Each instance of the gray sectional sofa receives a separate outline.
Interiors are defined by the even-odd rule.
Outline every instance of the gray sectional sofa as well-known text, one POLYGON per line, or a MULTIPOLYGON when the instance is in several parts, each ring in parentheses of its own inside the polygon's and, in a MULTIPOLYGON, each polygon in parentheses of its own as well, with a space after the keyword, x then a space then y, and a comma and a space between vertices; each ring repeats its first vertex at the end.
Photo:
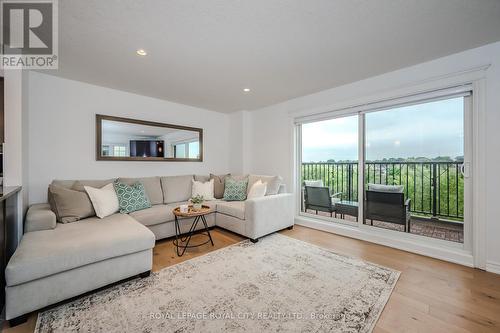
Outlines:
MULTIPOLYGON (((25 233, 16 251, 10 260, 5 271, 6 281, 6 319, 16 322, 22 321, 25 314, 127 278, 138 275, 147 276, 152 269, 152 251, 156 240, 175 236, 173 209, 181 204, 187 203, 191 196, 191 181, 195 175, 155 177, 128 179, 119 180, 130 183, 141 181, 152 204, 150 208, 126 214, 118 213, 101 219, 92 217, 70 223, 57 223, 55 214, 51 209, 49 204, 39 204, 29 207, 25 223, 25 233)), ((248 200, 227 202, 222 200, 207 201, 206 204, 212 207, 214 212, 207 216, 208 226, 218 226, 247 237, 255 241, 260 237, 288 227, 293 226, 293 195, 286 192, 281 184, 277 194, 248 200)), ((91 186, 111 182, 113 179, 105 181, 64 181, 54 180, 53 184, 68 188, 73 188, 87 184, 91 186)), ((272 179, 268 176, 249 175, 249 188, 255 179, 272 179)), ((181 231, 187 231, 191 222, 187 219, 181 225, 181 231)))

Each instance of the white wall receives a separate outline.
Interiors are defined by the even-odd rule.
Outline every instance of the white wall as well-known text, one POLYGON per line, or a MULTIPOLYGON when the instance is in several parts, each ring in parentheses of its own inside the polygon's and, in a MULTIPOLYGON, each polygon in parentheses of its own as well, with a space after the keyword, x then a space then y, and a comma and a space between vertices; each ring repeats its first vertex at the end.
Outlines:
POLYGON ((226 146, 230 152, 230 160, 229 164, 230 170, 233 174, 245 174, 249 173, 251 156, 250 137, 250 132, 252 128, 252 119, 251 114, 247 111, 238 111, 229 114, 230 134, 229 133, 230 139, 226 146))
POLYGON ((229 141, 229 115, 147 97, 34 72, 29 73, 29 186, 29 203, 46 202, 47 185, 54 179, 102 179, 121 176, 141 176, 222 173, 229 172, 229 152, 226 148, 229 141), (103 114, 169 123, 203 128, 204 144, 204 162, 143 162, 95 161, 95 114, 103 114))
POLYGON ((487 185, 484 189, 486 195, 485 212, 487 227, 487 254, 486 259, 490 266, 500 268, 500 192, 500 175, 498 171, 500 163, 500 132, 498 128, 500 124, 500 42, 467 51, 357 82, 288 101, 252 112, 253 129, 249 137, 252 146, 250 171, 257 173, 277 173, 283 176, 289 187, 293 184, 292 176, 293 168, 292 130, 290 113, 312 113, 320 111, 332 111, 329 107, 350 101, 412 85, 487 64, 492 64, 486 73, 486 126, 485 130, 487 155, 484 161, 479 162, 486 168, 487 185))

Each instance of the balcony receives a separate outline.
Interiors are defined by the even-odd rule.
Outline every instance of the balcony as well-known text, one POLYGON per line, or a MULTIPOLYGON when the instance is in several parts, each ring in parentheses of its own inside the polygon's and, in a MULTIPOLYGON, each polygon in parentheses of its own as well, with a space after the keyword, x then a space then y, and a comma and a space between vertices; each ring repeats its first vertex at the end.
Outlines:
MULTIPOLYGON (((461 171, 462 161, 378 161, 365 163, 365 184, 403 185, 405 199, 411 199, 410 212, 410 233, 462 243, 464 235, 463 231, 464 209, 464 179, 461 171)), ((341 193, 337 196, 343 201, 357 201, 358 195, 358 162, 325 162, 323 163, 302 163, 302 180, 322 180, 324 186, 328 187, 331 193, 341 193)), ((373 226, 395 230, 404 231, 404 226, 387 222, 374 220, 373 226)), ((344 220, 356 221, 358 217, 343 215, 344 220)), ((319 215, 330 216, 328 213, 318 212, 319 215)), ((316 214, 316 212, 309 210, 306 212, 316 214)), ((373 223, 368 219, 365 223, 373 223)))

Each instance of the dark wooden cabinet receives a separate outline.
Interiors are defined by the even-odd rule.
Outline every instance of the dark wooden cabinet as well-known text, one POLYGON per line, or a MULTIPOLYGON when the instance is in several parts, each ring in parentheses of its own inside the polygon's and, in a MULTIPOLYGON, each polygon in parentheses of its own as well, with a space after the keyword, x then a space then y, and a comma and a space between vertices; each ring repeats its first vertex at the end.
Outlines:
POLYGON ((18 217, 18 196, 22 187, 0 187, 1 191, 0 196, 0 258, 1 272, 0 277, 1 287, 0 296, 0 309, 5 305, 5 268, 17 245, 16 232, 16 228, 18 217))
MULTIPOLYGON (((5 142, 4 141, 4 78, 0 76, 0 144, 5 142)), ((1 148, 0 151, 1 153, 1 148)))

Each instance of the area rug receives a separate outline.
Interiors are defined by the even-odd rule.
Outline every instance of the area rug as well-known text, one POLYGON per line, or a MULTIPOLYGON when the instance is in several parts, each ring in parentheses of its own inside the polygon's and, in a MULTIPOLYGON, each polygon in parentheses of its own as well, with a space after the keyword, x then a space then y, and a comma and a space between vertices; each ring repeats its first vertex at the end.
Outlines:
POLYGON ((132 280, 62 305, 39 314, 35 332, 231 332, 371 332, 395 285, 400 273, 394 270, 334 253, 328 250, 283 235, 275 234, 264 238, 255 244, 245 241, 207 254, 161 270, 147 278, 132 280))

